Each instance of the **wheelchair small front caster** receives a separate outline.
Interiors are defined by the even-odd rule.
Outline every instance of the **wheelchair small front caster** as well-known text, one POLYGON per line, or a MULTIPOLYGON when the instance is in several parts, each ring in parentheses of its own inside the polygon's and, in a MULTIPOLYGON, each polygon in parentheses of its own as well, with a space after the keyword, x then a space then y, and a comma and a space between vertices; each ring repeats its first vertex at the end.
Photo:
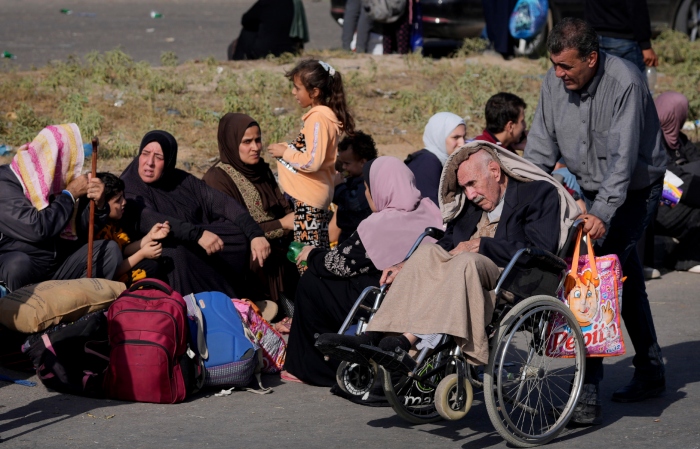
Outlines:
POLYGON ((339 387, 343 391, 354 396, 361 397, 369 391, 373 385, 377 375, 377 370, 375 362, 370 362, 370 366, 360 364, 346 361, 342 361, 336 372, 336 379, 339 387))
POLYGON ((471 407, 473 399, 473 389, 471 384, 467 378, 464 378, 463 398, 459 399, 457 386, 458 380, 458 374, 451 374, 440 381, 435 392, 435 406, 438 413, 444 420, 455 421, 461 419, 467 414, 471 407))

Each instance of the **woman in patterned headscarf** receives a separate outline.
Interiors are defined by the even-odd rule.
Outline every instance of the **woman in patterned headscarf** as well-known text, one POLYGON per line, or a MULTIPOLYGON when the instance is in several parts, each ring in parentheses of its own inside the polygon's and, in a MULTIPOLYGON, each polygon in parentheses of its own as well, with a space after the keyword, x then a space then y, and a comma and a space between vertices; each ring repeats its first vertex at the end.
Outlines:
POLYGON ((209 169, 203 178, 206 184, 232 197, 247 208, 253 218, 261 227, 270 243, 272 251, 263 268, 253 263, 251 269, 262 279, 263 294, 276 303, 281 295, 293 300, 299 276, 295 265, 285 258, 287 248, 292 240, 293 220, 293 209, 280 190, 269 166, 260 156, 262 148, 260 125, 248 115, 236 113, 227 113, 220 121, 218 131, 218 140, 220 160, 209 169))
MULTIPOLYGON (((105 206, 103 184, 97 179, 88 182, 87 176, 81 175, 84 153, 80 132, 75 124, 50 125, 43 129, 32 142, 19 148, 11 163, 0 167, 0 284, 12 291, 26 285, 50 279, 75 279, 85 276, 87 261, 87 250, 86 239, 90 214, 87 198, 96 200, 95 223, 98 228, 106 219, 109 211, 105 206)), ((121 260, 121 253, 115 242, 96 241, 93 250, 93 260, 96 277, 111 278, 121 260)))

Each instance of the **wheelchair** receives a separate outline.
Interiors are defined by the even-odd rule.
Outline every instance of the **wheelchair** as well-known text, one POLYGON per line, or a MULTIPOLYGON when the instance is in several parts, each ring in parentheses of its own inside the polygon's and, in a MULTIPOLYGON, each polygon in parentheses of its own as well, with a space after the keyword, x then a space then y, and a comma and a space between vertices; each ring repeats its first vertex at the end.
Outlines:
MULTIPOLYGON (((501 274, 495 287, 496 305, 487 331, 490 352, 488 366, 478 367, 468 364, 460 348, 450 336, 444 334, 435 348, 422 348, 415 358, 415 368, 408 370, 401 360, 409 355, 399 348, 393 354, 374 347, 362 345, 363 353, 347 347, 320 348, 326 356, 341 360, 336 376, 339 387, 348 394, 362 397, 368 393, 376 379, 380 379, 387 399, 396 413, 406 421, 416 424, 435 422, 441 419, 456 420, 463 418, 471 408, 475 389, 483 389, 485 405, 490 419, 496 430, 505 440, 518 447, 532 447, 545 444, 557 436, 570 420, 582 390, 585 367, 585 346, 581 329, 569 308, 557 298, 565 277, 567 266, 562 258, 571 251, 580 222, 576 222, 569 231, 566 242, 556 255, 538 248, 519 249, 501 274), (556 354, 554 338, 562 339, 552 329, 567 329, 566 346, 575 355, 566 357, 556 354)), ((389 286, 365 288, 355 302, 338 333, 361 335, 381 305, 389 286)), ((444 232, 437 228, 428 228, 419 237, 408 253, 407 260, 425 237, 441 238, 444 232)))

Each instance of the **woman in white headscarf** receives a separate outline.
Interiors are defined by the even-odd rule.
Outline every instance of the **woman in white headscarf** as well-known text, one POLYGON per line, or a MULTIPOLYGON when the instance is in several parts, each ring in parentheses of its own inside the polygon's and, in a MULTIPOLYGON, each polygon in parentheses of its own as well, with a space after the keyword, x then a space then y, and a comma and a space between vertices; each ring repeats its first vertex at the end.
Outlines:
POLYGON ((438 206, 438 189, 443 166, 449 155, 465 143, 466 129, 465 121, 457 115, 449 112, 439 112, 431 117, 426 125, 423 137, 425 148, 408 156, 405 162, 416 178, 416 186, 424 197, 429 198, 438 206))

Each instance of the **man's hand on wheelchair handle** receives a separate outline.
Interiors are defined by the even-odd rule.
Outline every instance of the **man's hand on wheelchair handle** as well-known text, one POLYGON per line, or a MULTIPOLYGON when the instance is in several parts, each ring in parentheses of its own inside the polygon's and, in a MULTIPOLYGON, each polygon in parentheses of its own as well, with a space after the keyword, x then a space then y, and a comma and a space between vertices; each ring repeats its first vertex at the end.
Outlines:
POLYGON ((384 269, 382 275, 380 279, 380 285, 391 284, 400 270, 401 270, 405 262, 400 263, 392 266, 388 268, 384 269))
POLYGON ((594 240, 601 238, 605 235, 606 231, 605 223, 599 218, 593 215, 589 214, 581 214, 578 218, 584 221, 583 227, 583 231, 589 234, 590 238, 594 240))
POLYGON ((452 255, 456 255, 464 252, 472 252, 476 253, 479 251, 480 243, 480 238, 470 240, 461 242, 453 249, 448 252, 452 255))

